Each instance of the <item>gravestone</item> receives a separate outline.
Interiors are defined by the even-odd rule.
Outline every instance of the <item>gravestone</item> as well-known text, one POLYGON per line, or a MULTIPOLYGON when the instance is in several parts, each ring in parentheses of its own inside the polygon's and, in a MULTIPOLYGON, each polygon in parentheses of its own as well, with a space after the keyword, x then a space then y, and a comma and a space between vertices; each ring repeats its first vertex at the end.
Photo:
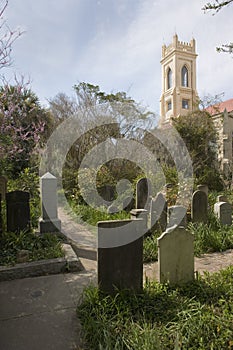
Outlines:
POLYGON ((116 289, 128 289, 137 292, 141 292, 143 285, 143 238, 141 232, 142 228, 141 226, 142 220, 118 220, 98 222, 98 247, 97 252, 98 284, 101 290, 110 294, 117 292, 116 289))
POLYGON ((218 196, 217 197, 217 202, 228 202, 228 200, 226 196, 224 195, 220 195, 218 196))
POLYGON ((6 199, 7 187, 7 178, 4 176, 0 176, 0 192, 2 200, 5 200, 6 199))
POLYGON ((180 205, 176 205, 168 208, 168 227, 171 227, 175 225, 178 226, 182 227, 186 227, 187 225, 187 221, 186 208, 180 205))
POLYGON ((165 198, 161 192, 160 191, 154 199, 153 197, 151 201, 150 212, 150 228, 152 231, 156 229, 161 229, 163 233, 166 229, 167 225, 167 203, 165 198))
POLYGON ((139 179, 136 185, 136 209, 148 209, 149 207, 149 203, 151 195, 151 181, 147 178, 143 178, 139 179))
POLYGON ((40 178, 41 203, 42 207, 42 217, 39 222, 40 228, 40 233, 57 232, 61 230, 61 222, 58 218, 57 209, 57 178, 48 172, 40 178))
POLYGON ((181 284, 192 281, 194 278, 194 238, 193 234, 188 231, 183 227, 175 227, 167 229, 157 240, 158 244, 158 257, 159 279, 159 283, 169 283, 172 285, 176 285, 181 284))
POLYGON ((14 192, 10 192, 6 193, 6 203, 7 225, 7 231, 10 232, 18 232, 21 230, 29 230, 30 228, 30 209, 29 202, 30 196, 28 192, 20 191, 12 191, 14 192))
POLYGON ((206 193, 203 191, 198 190, 193 193, 191 205, 191 218, 193 222, 201 222, 206 223, 208 219, 208 199, 206 193))
POLYGON ((226 225, 232 225, 232 206, 230 203, 226 202, 218 202, 214 204, 214 212, 220 221, 221 224, 226 225))

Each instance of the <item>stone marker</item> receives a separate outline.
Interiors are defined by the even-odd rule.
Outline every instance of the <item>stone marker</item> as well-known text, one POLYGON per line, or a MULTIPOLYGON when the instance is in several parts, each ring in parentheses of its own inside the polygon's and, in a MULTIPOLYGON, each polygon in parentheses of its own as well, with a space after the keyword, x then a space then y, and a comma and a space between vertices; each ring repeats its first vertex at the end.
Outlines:
POLYGON ((169 283, 173 285, 181 284, 192 281, 194 278, 194 238, 193 234, 188 231, 183 227, 177 227, 173 227, 168 229, 157 239, 158 245, 158 257, 159 279, 159 283, 169 283))
POLYGON ((201 222, 206 223, 208 219, 208 215, 207 211, 208 207, 208 199, 206 193, 203 191, 198 190, 193 193, 191 207, 191 218, 193 222, 201 222))
POLYGON ((153 197, 151 201, 150 212, 150 225, 149 225, 151 230, 157 229, 161 229, 163 233, 166 229, 167 225, 167 204, 166 200, 164 196, 160 191, 154 199, 153 197))
POLYGON ((40 233, 57 232, 61 230, 61 222, 58 218, 57 209, 57 178, 48 172, 40 178, 41 203, 42 205, 42 217, 40 220, 40 233))
POLYGON ((143 238, 141 234, 141 226, 142 220, 138 219, 139 220, 118 220, 99 222, 98 225, 98 244, 97 255, 98 277, 98 283, 101 290, 107 293, 112 294, 116 293, 116 289, 129 289, 138 292, 142 292, 143 282, 143 238))
POLYGON ((134 207, 135 209, 135 200, 132 196, 128 196, 124 198, 123 203, 123 209, 128 212, 130 212, 134 207))
POLYGON ((29 230, 30 228, 30 211, 29 200, 30 196, 28 192, 20 191, 12 191, 14 192, 10 192, 6 193, 6 203, 7 225, 7 231, 10 232, 18 232, 21 230, 29 230))
POLYGON ((232 206, 230 203, 226 202, 218 202, 214 204, 214 212, 220 221, 221 224, 226 225, 232 225, 232 206))
POLYGON ((2 200, 5 200, 6 199, 7 187, 7 178, 4 176, 0 176, 0 192, 2 200))
POLYGON ((148 209, 151 195, 151 181, 147 178, 143 178, 139 179, 136 185, 136 209, 148 209))
POLYGON ((199 190, 205 192, 208 198, 208 186, 203 184, 199 184, 201 185, 197 185, 197 190, 199 190))
POLYGON ((178 226, 182 227, 186 227, 187 225, 187 221, 186 208, 180 205, 176 205, 168 208, 168 227, 171 227, 175 225, 178 226))

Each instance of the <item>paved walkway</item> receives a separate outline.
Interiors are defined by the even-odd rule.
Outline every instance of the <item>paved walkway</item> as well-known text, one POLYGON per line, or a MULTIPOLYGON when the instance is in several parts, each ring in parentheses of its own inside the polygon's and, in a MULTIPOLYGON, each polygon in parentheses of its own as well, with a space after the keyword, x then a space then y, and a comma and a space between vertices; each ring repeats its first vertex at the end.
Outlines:
MULTIPOLYGON (((81 327, 76 315, 76 308, 82 294, 83 288, 91 283, 96 284, 96 237, 84 227, 75 222, 71 218, 63 209, 59 208, 59 217, 62 221, 63 233, 76 242, 76 246, 82 263, 84 267, 84 271, 80 273, 73 273, 39 277, 32 278, 28 278, 0 283, 0 349, 5 350, 76 350, 85 349, 80 336, 81 327)), ((233 264, 233 249, 222 253, 207 254, 200 258, 195 258, 195 270, 199 273, 206 271, 214 272, 227 266, 233 264)), ((144 277, 157 279, 158 273, 158 263, 144 265, 144 277)))

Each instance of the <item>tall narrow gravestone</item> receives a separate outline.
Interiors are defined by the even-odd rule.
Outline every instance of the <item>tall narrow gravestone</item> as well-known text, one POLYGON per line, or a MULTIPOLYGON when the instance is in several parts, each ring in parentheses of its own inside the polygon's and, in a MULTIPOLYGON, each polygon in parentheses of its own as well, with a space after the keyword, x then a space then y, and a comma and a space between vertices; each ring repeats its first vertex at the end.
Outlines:
POLYGON ((97 253, 98 275, 98 282, 100 289, 107 293, 112 294, 116 292, 116 289, 126 289, 133 290, 141 293, 143 285, 143 245, 142 226, 141 228, 142 220, 140 219, 136 219, 134 220, 118 220, 99 222, 98 225, 98 246, 97 253))
POLYGON ((6 202, 7 224, 7 231, 10 232, 17 232, 21 230, 26 230, 30 229, 30 212, 29 199, 30 197, 28 192, 20 191, 15 191, 11 192, 6 193, 6 202))
POLYGON ((40 220, 40 233, 56 232, 61 230, 61 222, 58 218, 57 209, 57 178, 48 172, 40 178, 41 203, 42 205, 42 217, 40 220))
POLYGON ((143 178, 139 179, 136 185, 136 209, 148 209, 149 205, 150 198, 151 194, 151 181, 147 178, 143 178))
POLYGON ((182 227, 186 227, 187 225, 187 221, 186 208, 180 205, 176 205, 168 208, 168 227, 171 227, 175 225, 178 226, 182 227))
POLYGON ((214 211, 215 215, 219 218, 220 223, 224 225, 232 225, 232 206, 230 203, 226 202, 218 202, 214 204, 214 211))
POLYGON ((203 191, 198 190, 193 193, 191 207, 191 218, 193 222, 201 222, 206 223, 208 219, 208 198, 205 192, 203 191))
POLYGON ((0 195, 0 236, 3 230, 2 223, 2 217, 1 202, 1 192, 0 195))
POLYGON ((158 244, 158 255, 159 277, 159 283, 169 283, 173 285, 181 284, 192 281, 194 278, 194 238, 193 234, 188 231, 183 227, 174 227, 166 230, 157 240, 158 244))

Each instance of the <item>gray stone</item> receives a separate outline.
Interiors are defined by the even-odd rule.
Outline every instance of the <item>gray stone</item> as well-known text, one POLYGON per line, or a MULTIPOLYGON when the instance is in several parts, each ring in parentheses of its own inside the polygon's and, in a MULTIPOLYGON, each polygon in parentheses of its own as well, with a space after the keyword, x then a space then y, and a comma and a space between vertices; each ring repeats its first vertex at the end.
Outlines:
POLYGON ((128 212, 130 212, 134 207, 135 209, 135 199, 131 196, 126 196, 128 197, 124 198, 123 203, 123 209, 128 212))
POLYGON ((186 227, 187 225, 187 221, 186 208, 180 205, 176 205, 168 208, 168 227, 171 227, 175 225, 178 226, 182 227, 186 227))
POLYGON ((0 236, 3 231, 2 216, 2 209, 1 204, 2 206, 1 201, 1 193, 0 196, 0 236))
POLYGON ((131 217, 131 219, 142 219, 143 221, 142 225, 143 227, 143 231, 145 234, 148 230, 148 211, 145 209, 133 209, 130 211, 131 217))
POLYGON ((191 207, 191 218, 193 222, 201 222, 206 223, 208 219, 208 212, 207 214, 208 208, 208 199, 206 193, 203 191, 198 190, 193 193, 191 207))
POLYGON ((176 285, 181 284, 192 281, 194 278, 194 236, 188 231, 182 227, 178 227, 174 226, 174 227, 168 229, 157 239, 158 245, 158 257, 159 279, 159 283, 169 283, 172 285, 176 285))
POLYGON ((136 209, 148 209, 151 197, 151 181, 147 178, 143 178, 139 179, 136 185, 136 209))
POLYGON ((99 189, 98 187, 98 191, 100 195, 105 201, 112 202, 114 200, 115 194, 115 187, 109 184, 106 184, 101 187, 99 189))
POLYGON ((14 192, 10 192, 6 193, 6 202, 7 224, 7 231, 10 232, 18 232, 21 230, 29 230, 30 228, 30 212, 29 199, 30 197, 28 192, 20 191, 12 191, 14 192))
POLYGON ((98 248, 97 253, 98 275, 98 284, 103 291, 110 294, 114 294, 119 289, 128 289, 138 292, 142 292, 143 282, 143 237, 141 233, 142 229, 142 220, 138 220, 122 220, 99 222, 98 225, 98 248))
POLYGON ((47 173, 40 178, 41 201, 42 205, 42 217, 40 220, 40 233, 54 232, 61 231, 61 222, 58 218, 57 209, 57 181, 56 177, 49 173, 47 173))
POLYGON ((0 176, 0 193, 3 201, 4 200, 6 199, 7 187, 7 178, 4 176, 0 176))
POLYGON ((167 225, 167 203, 165 198, 161 192, 160 191, 154 199, 153 197, 151 201, 150 212, 150 228, 152 231, 156 229, 160 229, 165 232, 167 225))
POLYGON ((111 214, 119 212, 119 211, 118 207, 114 205, 110 205, 107 210, 108 213, 111 214))
POLYGON ((219 218, 221 224, 226 225, 232 225, 232 206, 230 203, 226 202, 218 202, 214 204, 214 211, 215 215, 219 218))

